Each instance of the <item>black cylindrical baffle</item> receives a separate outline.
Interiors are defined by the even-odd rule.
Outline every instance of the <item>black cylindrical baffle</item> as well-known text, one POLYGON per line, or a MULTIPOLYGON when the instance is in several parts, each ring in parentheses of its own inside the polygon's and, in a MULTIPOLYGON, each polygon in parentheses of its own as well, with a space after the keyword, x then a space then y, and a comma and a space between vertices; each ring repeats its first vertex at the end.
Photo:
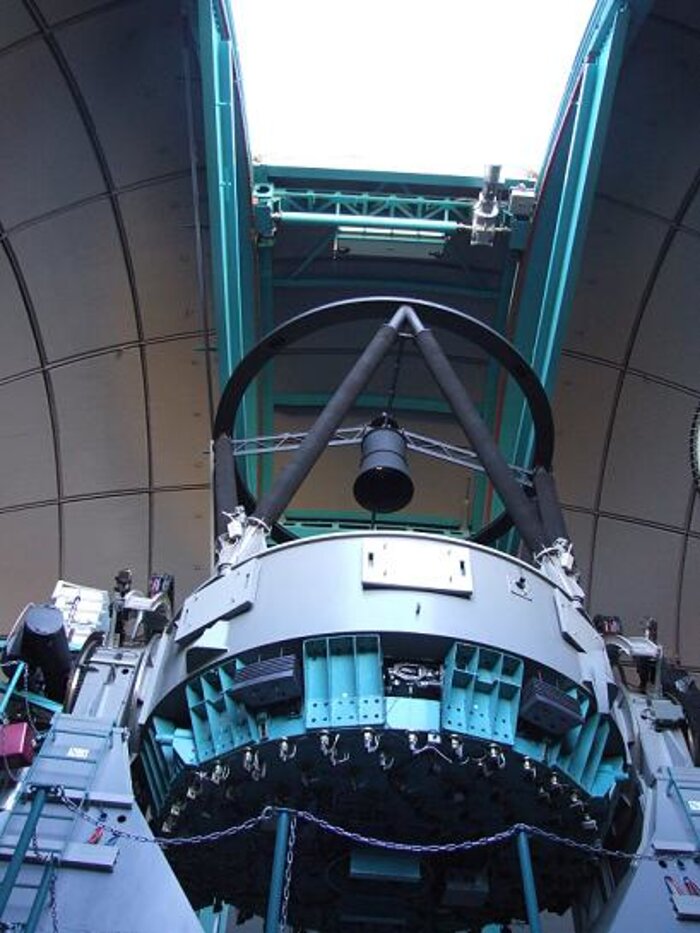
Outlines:
POLYGON ((221 434, 214 443, 214 460, 213 483, 215 518, 215 533, 217 537, 225 533, 228 521, 224 513, 232 514, 238 503, 236 479, 231 437, 227 434, 221 434))
POLYGON ((372 421, 362 440, 360 470, 353 486, 354 497, 362 507, 373 513, 390 513, 402 509, 411 501, 414 491, 414 485, 410 476, 406 455, 407 443, 395 420, 385 413, 372 421))
POLYGON ((538 507, 547 539, 546 543, 548 547, 558 539, 570 540, 564 517, 558 497, 553 473, 539 466, 534 473, 534 485, 538 507))
POLYGON ((40 668, 44 677, 45 691, 48 698, 57 702, 63 702, 72 665, 69 647, 62 613, 57 607, 49 605, 37 605, 27 609, 21 643, 21 657, 29 664, 30 668, 40 668))
POLYGON ((510 467, 503 456, 468 393, 457 376, 434 335, 428 328, 417 329, 416 340, 422 356, 470 442, 528 548, 534 554, 543 549, 545 542, 545 533, 534 505, 528 498, 517 482, 510 467))
POLYGON ((270 526, 276 522, 293 497, 357 398, 396 339, 406 315, 405 307, 400 307, 388 323, 383 324, 321 412, 292 459, 282 471, 270 490, 264 495, 257 507, 253 516, 270 526))

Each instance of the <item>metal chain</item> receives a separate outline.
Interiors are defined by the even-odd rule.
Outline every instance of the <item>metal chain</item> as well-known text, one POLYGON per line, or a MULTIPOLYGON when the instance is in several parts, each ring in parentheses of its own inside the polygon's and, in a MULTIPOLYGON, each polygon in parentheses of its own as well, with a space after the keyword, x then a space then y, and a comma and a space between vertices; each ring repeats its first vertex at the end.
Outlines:
POLYGON ((254 829, 262 823, 273 819, 275 812, 272 807, 267 807, 256 817, 251 818, 239 824, 206 834, 197 834, 185 837, 158 837, 142 835, 123 830, 91 815, 69 798, 62 787, 52 789, 58 798, 66 807, 85 821, 110 833, 115 837, 141 843, 155 844, 164 847, 212 843, 254 829))
POLYGON ((291 817, 286 856, 285 874, 281 908, 280 914, 279 933, 286 933, 287 927, 287 921, 291 887, 293 863, 294 859, 297 825, 297 816, 294 812, 291 817))
POLYGON ((45 865, 50 865, 51 874, 49 881, 49 907, 51 915, 52 925, 52 933, 60 933, 58 919, 58 912, 56 891, 57 875, 57 858, 52 854, 43 855, 39 849, 36 830, 31 837, 31 843, 34 854, 38 862, 45 865))
MULTIPOLYGON (((325 831, 358 844, 395 851, 417 854, 445 854, 470 851, 507 842, 521 833, 572 849, 595 858, 605 857, 635 861, 657 861, 668 855, 632 853, 573 840, 529 824, 519 823, 492 835, 460 842, 425 844, 407 843, 367 836, 340 827, 308 811, 291 811, 290 845, 288 849, 285 883, 291 882, 291 863, 296 835, 296 820, 301 819, 325 831)), ((65 806, 92 825, 102 827, 117 837, 137 842, 157 844, 163 847, 211 843, 252 830, 275 817, 276 807, 267 807, 257 816, 223 830, 183 837, 156 837, 134 834, 110 825, 92 816, 67 797, 63 788, 54 788, 54 793, 65 806)))

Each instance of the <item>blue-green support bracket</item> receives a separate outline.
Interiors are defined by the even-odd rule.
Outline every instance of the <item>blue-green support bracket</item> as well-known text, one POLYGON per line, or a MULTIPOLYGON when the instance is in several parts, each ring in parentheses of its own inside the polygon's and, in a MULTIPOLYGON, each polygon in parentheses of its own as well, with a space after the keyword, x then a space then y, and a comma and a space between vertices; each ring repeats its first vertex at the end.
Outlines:
POLYGON ((537 895, 528 837, 524 831, 520 831, 517 836, 517 846, 527 917, 531 933, 542 933, 537 895))
MULTIPOLYGON (((568 322, 615 92, 630 24, 630 7, 618 0, 600 0, 577 58, 577 73, 570 82, 568 106, 562 108, 547 158, 540 205, 527 261, 527 269, 517 308, 517 322, 513 339, 520 352, 529 360, 549 393, 553 390, 560 353, 568 322)), ((500 429, 501 443, 509 462, 522 463, 528 462, 532 449, 532 428, 521 396, 512 384, 505 389, 500 429)))
MULTIPOLYGON (((252 186, 252 174, 244 107, 239 81, 240 71, 234 31, 226 0, 199 0, 199 37, 205 129, 214 304, 216 317, 220 380, 223 387, 238 362, 256 340, 253 331, 257 299, 254 274, 252 186)), ((247 394, 242 410, 240 430, 245 436, 257 431, 257 401, 254 385, 247 394)), ((248 474, 247 479, 250 485, 254 477, 248 474)), ((252 464, 245 467, 252 475, 252 464)))
POLYGON ((282 809, 278 811, 273 861, 264 932, 269 933, 279 933, 282 902, 284 891, 285 871, 287 863, 287 855, 290 839, 291 817, 290 811, 282 809))
POLYGON ((38 788, 32 800, 31 806, 14 851, 5 871, 0 887, 0 918, 6 908, 40 818, 47 796, 46 788, 38 788))

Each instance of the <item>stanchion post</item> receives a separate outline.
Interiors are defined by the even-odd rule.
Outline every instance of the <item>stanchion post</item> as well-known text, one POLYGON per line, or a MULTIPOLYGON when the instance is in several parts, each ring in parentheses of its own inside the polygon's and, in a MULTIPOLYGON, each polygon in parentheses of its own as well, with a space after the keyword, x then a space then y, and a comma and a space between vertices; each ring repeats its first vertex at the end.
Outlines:
POLYGON ((271 879, 268 898, 265 928, 265 933, 279 933, 279 929, 287 851, 289 838, 291 815, 288 810, 279 810, 277 816, 276 834, 271 879))
POLYGON ((526 832, 521 830, 517 835, 517 846, 526 907, 527 917, 531 933, 542 933, 537 895, 528 838, 526 832))

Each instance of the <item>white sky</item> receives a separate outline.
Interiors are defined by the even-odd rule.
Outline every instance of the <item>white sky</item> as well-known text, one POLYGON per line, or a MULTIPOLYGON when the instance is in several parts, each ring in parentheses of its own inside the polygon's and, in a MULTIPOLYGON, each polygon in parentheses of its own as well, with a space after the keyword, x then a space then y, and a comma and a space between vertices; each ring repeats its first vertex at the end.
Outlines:
POLYGON ((504 164, 503 176, 522 177, 528 171, 539 171, 556 111, 594 0, 323 0, 229 0, 237 33, 253 159, 269 164, 467 175, 481 175, 486 162, 504 164))

